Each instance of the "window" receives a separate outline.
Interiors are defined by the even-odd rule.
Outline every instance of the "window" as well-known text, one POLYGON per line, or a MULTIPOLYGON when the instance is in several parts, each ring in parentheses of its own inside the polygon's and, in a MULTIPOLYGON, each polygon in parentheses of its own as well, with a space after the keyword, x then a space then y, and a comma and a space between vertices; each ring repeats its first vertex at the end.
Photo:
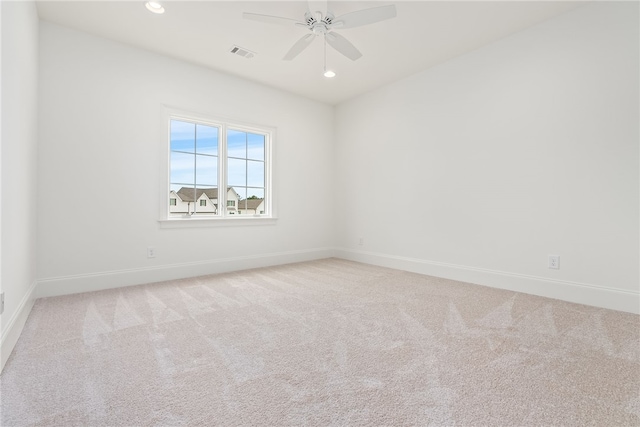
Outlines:
POLYGON ((257 134, 235 129, 229 129, 227 133, 227 141, 228 151, 227 156, 228 166, 229 184, 233 187, 239 198, 238 209, 248 209, 248 202, 247 198, 256 199, 264 199, 265 187, 265 135, 257 134))
POLYGON ((216 217, 221 218, 236 214, 236 207, 254 216, 271 217, 270 170, 270 150, 273 133, 272 129, 228 123, 223 121, 205 119, 184 114, 169 114, 169 186, 167 193, 176 194, 181 200, 181 204, 176 204, 176 198, 169 198, 170 211, 166 214, 169 218, 200 217, 216 217), (256 201, 261 202, 260 211, 253 205, 256 201), (224 205, 228 209, 217 209, 224 205), (212 203, 207 203, 207 197, 212 203))

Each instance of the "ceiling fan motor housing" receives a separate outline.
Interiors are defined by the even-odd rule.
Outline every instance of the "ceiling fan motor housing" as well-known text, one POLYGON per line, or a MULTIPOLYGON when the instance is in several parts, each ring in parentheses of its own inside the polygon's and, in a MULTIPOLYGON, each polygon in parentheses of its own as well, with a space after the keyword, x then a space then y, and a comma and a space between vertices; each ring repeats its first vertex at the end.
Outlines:
POLYGON ((327 13, 323 18, 320 12, 315 12, 319 15, 317 20, 310 12, 305 12, 305 21, 309 29, 316 35, 322 35, 327 33, 331 30, 331 26, 333 22, 334 16, 331 12, 327 12, 327 13))

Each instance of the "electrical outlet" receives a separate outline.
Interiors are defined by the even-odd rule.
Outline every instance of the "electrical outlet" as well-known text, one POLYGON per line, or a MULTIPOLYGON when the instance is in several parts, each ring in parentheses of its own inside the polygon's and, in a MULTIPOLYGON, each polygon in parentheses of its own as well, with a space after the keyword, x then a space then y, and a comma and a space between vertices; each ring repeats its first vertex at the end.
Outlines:
POLYGON ((548 258, 548 268, 551 269, 559 269, 559 266, 560 256, 556 255, 549 255, 548 258))
POLYGON ((5 295, 3 291, 1 294, 0 292, 0 313, 1 315, 4 311, 5 301, 5 295))
POLYGON ((153 247, 148 247, 147 250, 147 257, 150 258, 155 258, 156 254, 155 248, 153 247))
POLYGON ((359 246, 363 246, 364 244, 364 238, 362 237, 359 238, 359 242, 358 244, 359 246))

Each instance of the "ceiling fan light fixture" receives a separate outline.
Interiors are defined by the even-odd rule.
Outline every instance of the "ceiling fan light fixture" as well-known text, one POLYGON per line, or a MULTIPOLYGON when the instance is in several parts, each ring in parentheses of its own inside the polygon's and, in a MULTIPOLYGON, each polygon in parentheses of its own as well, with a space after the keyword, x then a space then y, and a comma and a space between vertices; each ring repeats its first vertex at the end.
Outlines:
POLYGON ((150 11, 157 14, 161 14, 165 12, 164 8, 159 2, 155 1, 149 1, 145 3, 146 8, 150 11))
POLYGON ((328 78, 332 78, 336 76, 336 73, 334 71, 330 70, 326 70, 323 75, 328 78))

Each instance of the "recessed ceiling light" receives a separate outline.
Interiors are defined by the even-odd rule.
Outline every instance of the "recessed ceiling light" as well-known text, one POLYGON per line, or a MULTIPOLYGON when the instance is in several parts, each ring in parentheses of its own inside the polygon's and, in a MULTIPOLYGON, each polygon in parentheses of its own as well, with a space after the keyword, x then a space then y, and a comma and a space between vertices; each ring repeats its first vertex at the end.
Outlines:
POLYGON ((157 14, 161 14, 164 13, 165 9, 164 8, 159 2, 155 1, 148 1, 145 5, 148 10, 152 12, 157 14))
POLYGON ((336 76, 336 74, 335 72, 330 70, 326 70, 324 73, 324 76, 328 78, 332 78, 336 76))

